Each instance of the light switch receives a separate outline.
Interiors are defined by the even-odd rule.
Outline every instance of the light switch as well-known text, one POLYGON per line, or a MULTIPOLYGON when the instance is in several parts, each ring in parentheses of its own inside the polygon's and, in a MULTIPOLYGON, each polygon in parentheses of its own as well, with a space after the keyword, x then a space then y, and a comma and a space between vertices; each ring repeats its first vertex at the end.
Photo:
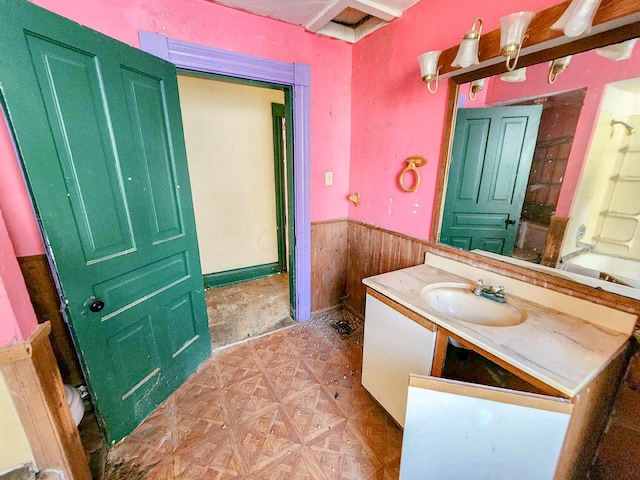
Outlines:
POLYGON ((333 172, 328 171, 326 172, 325 173, 325 185, 333 185, 333 172))

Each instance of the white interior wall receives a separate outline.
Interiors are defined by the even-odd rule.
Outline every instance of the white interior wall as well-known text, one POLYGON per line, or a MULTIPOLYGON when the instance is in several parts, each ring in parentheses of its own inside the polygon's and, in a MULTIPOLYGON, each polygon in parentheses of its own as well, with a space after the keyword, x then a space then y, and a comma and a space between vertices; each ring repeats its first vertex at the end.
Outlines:
POLYGON ((625 121, 637 129, 640 118, 640 91, 627 81, 607 86, 585 166, 577 193, 562 249, 561 255, 566 255, 578 249, 576 235, 580 225, 586 225, 586 233, 581 242, 594 246, 598 252, 636 258, 640 258, 640 202, 638 202, 638 182, 628 180, 640 177, 640 139, 637 135, 627 136, 622 125, 611 126, 611 120, 625 121))
POLYGON ((14 467, 27 463, 34 462, 30 446, 24 430, 19 418, 3 376, 0 373, 0 474, 5 471, 10 470, 14 467))
POLYGON ((284 91, 236 84, 201 78, 179 75, 178 79, 180 98, 202 269, 205 274, 276 262, 278 261, 271 103, 284 103, 284 91))

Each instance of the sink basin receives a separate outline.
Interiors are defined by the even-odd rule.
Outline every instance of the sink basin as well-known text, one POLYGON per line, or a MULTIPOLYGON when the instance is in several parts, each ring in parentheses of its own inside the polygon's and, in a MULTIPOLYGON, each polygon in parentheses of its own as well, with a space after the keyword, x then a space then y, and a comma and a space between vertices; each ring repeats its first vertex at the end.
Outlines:
POLYGON ((473 294, 474 285, 448 282, 429 285, 421 291, 421 296, 428 306, 440 313, 464 322, 487 326, 498 327, 515 326, 525 321, 527 315, 524 311, 510 303, 501 303, 473 294))

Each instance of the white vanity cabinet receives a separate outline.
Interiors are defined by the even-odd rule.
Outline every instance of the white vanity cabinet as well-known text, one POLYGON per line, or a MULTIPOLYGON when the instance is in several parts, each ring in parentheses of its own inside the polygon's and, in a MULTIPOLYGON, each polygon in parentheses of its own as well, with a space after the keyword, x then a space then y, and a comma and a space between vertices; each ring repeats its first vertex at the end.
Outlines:
POLYGON ((566 480, 576 478, 586 478, 615 397, 615 387, 624 372, 627 344, 621 343, 594 376, 572 395, 564 393, 468 340, 389 298, 367 285, 362 376, 362 384, 404 430, 400 474, 400 480, 479 478, 497 480, 505 478, 524 480, 566 480), (533 386, 544 395, 442 378, 449 336, 533 386))
MULTIPOLYGON (((420 324, 400 312, 401 308, 392 308, 384 297, 376 295, 376 292, 368 292, 366 299, 362 377, 362 384, 393 418, 400 425, 404 427, 408 387, 410 374, 429 375, 431 371, 435 341, 435 325, 425 319, 420 324)), ((411 316, 413 312, 404 312, 411 316)))
POLYGON ((468 478, 491 480, 553 480, 566 436, 574 405, 569 400, 432 377, 411 375, 401 457, 400 480, 416 480, 425 479, 454 480, 468 478))

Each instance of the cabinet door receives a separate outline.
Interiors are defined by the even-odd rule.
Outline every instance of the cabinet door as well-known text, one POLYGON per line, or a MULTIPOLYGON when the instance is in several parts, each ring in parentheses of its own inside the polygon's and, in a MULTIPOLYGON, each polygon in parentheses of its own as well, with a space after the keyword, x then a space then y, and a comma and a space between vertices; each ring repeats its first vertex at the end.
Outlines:
POLYGON ((400 480, 437 479, 442 480, 468 478, 487 480, 540 480, 553 479, 573 407, 568 400, 432 377, 412 376, 410 380, 401 461, 400 480))
POLYGON ((410 373, 428 375, 431 370, 435 340, 435 333, 422 326, 370 295, 367 295, 366 300, 362 378, 362 384, 400 425, 404 426, 408 384, 410 373))

